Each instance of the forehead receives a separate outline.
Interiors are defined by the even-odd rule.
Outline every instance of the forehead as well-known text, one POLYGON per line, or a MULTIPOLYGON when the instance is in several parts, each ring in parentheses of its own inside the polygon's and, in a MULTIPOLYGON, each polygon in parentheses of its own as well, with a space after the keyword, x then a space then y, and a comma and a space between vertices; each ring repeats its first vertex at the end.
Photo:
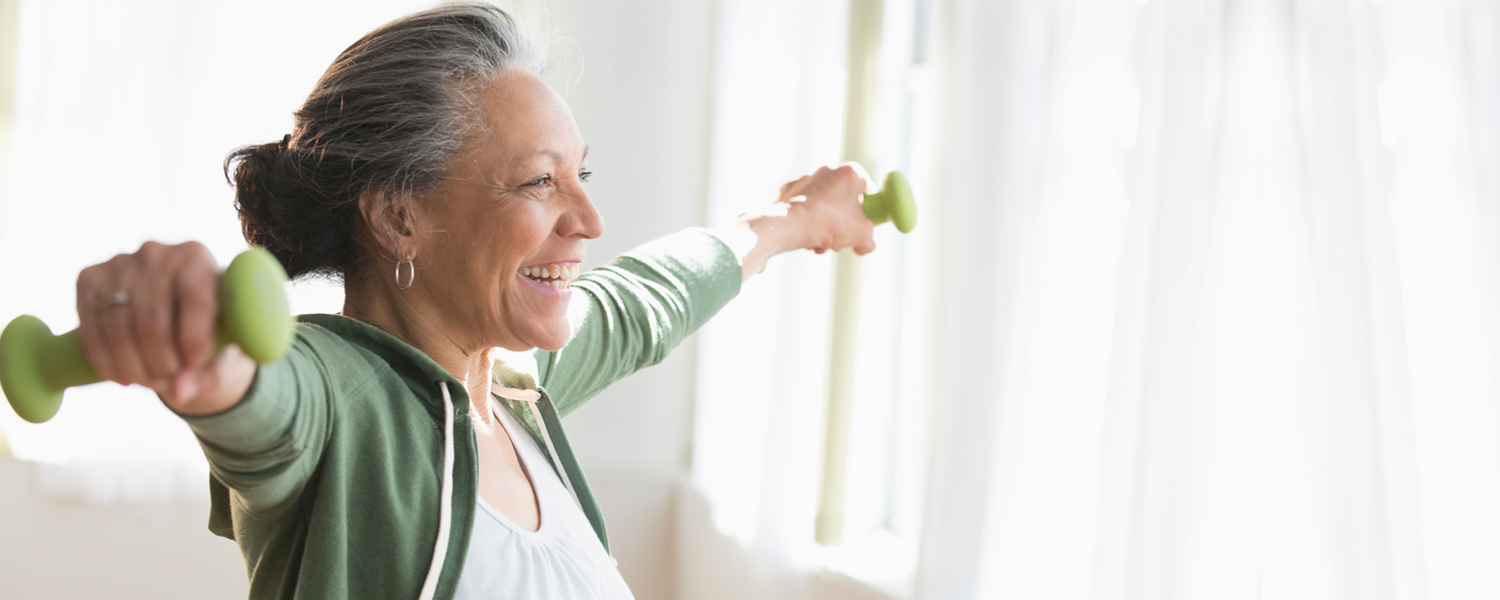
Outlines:
POLYGON ((511 69, 481 89, 480 116, 485 126, 479 145, 480 149, 488 149, 489 159, 502 167, 517 161, 525 161, 538 153, 577 157, 583 144, 570 110, 560 96, 539 78, 525 71, 511 69))

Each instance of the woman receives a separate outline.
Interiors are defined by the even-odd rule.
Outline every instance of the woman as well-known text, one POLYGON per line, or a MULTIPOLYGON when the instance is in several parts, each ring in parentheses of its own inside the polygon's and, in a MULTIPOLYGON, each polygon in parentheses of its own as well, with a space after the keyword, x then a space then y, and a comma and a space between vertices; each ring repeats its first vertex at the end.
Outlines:
POLYGON ((217 270, 203 246, 153 244, 81 272, 78 283, 81 339, 98 374, 116 382, 149 386, 193 428, 212 466, 210 530, 237 541, 247 562, 252 597, 630 598, 611 559, 602 518, 560 426, 560 418, 610 383, 658 360, 727 302, 775 254, 796 248, 873 250, 870 224, 857 205, 867 183, 854 168, 822 169, 783 187, 778 202, 719 231, 690 230, 652 242, 591 273, 578 275, 585 240, 601 236, 605 226, 585 191, 587 149, 566 106, 536 75, 537 53, 503 12, 483 4, 457 4, 409 15, 369 33, 337 58, 296 115, 294 131, 277 143, 240 148, 228 160, 246 240, 269 249, 293 276, 341 277, 347 297, 341 315, 303 315, 287 358, 259 367, 232 346, 213 355, 217 270))

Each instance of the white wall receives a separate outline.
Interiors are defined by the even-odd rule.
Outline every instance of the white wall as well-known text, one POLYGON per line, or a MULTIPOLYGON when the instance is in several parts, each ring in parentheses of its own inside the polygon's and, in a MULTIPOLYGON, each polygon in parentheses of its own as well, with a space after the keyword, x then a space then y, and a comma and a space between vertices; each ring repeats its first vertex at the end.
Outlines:
MULTIPOLYGON (((562 64, 548 77, 565 93, 590 149, 590 194, 606 220, 606 235, 588 245, 587 266, 595 266, 641 243, 692 226, 702 225, 708 150, 711 2, 692 0, 613 2, 605 0, 557 0, 552 17, 565 36, 552 49, 562 64)), ((586 469, 666 477, 685 470, 689 454, 693 356, 690 340, 664 363, 616 384, 567 419, 569 436, 586 469)))
POLYGON ((117 599, 224 598, 245 597, 248 588, 242 559, 236 544, 207 532, 208 497, 205 484, 202 495, 146 505, 102 507, 78 501, 63 501, 38 495, 33 464, 0 457, 0 583, 0 596, 11 600, 111 598, 117 599))

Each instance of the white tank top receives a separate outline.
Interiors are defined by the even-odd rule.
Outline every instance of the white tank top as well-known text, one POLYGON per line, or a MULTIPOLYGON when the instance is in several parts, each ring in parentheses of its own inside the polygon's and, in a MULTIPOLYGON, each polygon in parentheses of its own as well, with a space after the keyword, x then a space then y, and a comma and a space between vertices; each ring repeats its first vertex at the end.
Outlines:
POLYGON ((455 595, 455 600, 499 599, 536 600, 592 599, 633 600, 632 594, 583 513, 537 444, 511 414, 492 401, 490 405, 512 442, 535 490, 540 514, 540 527, 535 533, 521 528, 478 496, 472 536, 455 595))

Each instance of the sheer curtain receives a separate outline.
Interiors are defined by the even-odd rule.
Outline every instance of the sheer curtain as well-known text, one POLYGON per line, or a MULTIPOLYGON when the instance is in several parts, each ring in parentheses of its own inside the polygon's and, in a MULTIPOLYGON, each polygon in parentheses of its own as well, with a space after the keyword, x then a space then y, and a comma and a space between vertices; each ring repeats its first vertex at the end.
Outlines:
MULTIPOLYGON (((899 318, 927 334, 904 338, 924 359, 904 365, 917 381, 896 384, 929 418, 914 598, 1464 598, 1500 596, 1500 353, 1500 5, 1482 0, 952 0, 931 5, 930 50, 937 103, 912 136, 932 139, 932 154, 909 165, 926 189, 918 234, 882 247, 912 256, 916 304, 899 318)), ((702 337, 694 483, 712 507, 717 525, 753 552, 790 566, 817 564, 811 530, 826 364, 828 274, 817 256, 790 256, 768 270, 702 337)), ((838 117, 824 78, 839 75, 817 35, 848 11, 845 3, 792 4, 753 15, 725 1, 716 112, 713 210, 735 215, 745 173, 803 169, 836 159, 827 128, 838 117)), ((887 18, 914 5, 888 1, 887 18)))
MULTIPOLYGON (((1022 30, 1044 32, 1009 69, 1013 83, 975 101, 1014 119, 1012 128, 956 138, 947 148, 1006 164, 1019 154, 1039 164, 1014 173, 1033 188, 1020 197, 967 187, 950 193, 1024 207, 1008 323, 989 332, 1007 343, 1002 382, 987 400, 998 404, 990 466, 960 471, 988 485, 982 511, 947 517, 985 524, 972 574, 927 578, 927 591, 972 580, 976 597, 1470 597, 1495 595, 1494 504, 1500 429, 1494 384, 1494 216, 1479 194, 1500 164, 1476 160, 1476 151, 1493 145, 1479 124, 1492 121, 1500 106, 1478 94, 1494 77, 1492 3, 1385 1, 1187 2, 1157 1, 1136 4, 1075 2, 951 5, 953 95, 968 84, 961 66, 1003 53, 986 53, 982 9, 1022 30), (1139 103, 1134 143, 1117 144, 1099 123, 1090 136, 1081 124, 1105 114, 1126 114, 1139 103), (1041 68, 1047 73, 1017 84, 1015 73, 1041 68), (1121 76, 1136 84, 1098 88, 1121 76)), ((934 566, 946 550, 938 530, 930 547, 934 566)), ((952 114, 956 122, 975 116, 961 104, 952 114)))

